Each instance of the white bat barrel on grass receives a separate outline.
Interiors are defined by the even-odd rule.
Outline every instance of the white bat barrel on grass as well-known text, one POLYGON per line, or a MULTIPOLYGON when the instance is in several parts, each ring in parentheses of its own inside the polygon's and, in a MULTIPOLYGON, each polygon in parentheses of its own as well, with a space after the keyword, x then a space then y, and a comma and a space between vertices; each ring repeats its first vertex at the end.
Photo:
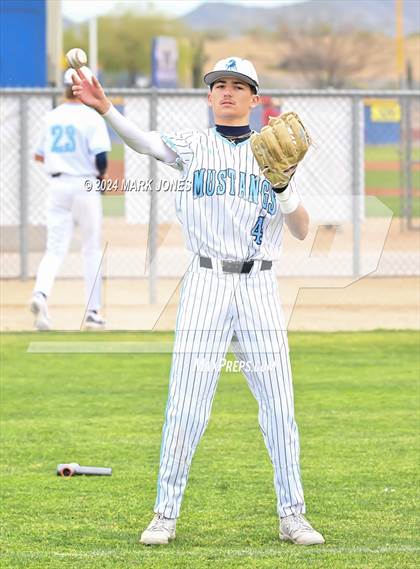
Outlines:
POLYGON ((64 477, 71 477, 75 475, 85 475, 108 476, 112 476, 112 468, 100 467, 85 466, 81 466, 77 463, 64 463, 57 465, 57 475, 64 477))

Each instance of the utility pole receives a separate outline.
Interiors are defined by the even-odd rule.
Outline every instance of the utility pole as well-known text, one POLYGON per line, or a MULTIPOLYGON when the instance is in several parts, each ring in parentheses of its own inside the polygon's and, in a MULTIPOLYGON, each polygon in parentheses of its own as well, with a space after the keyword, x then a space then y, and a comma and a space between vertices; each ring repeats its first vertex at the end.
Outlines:
POLYGON ((61 0, 47 0, 47 70, 48 84, 51 86, 61 86, 62 82, 63 66, 62 68, 63 60, 62 27, 62 5, 61 0))
POLYGON ((97 76, 98 66, 98 46, 97 23, 97 16, 92 16, 89 21, 89 41, 88 64, 94 75, 97 76))
POLYGON ((404 41, 404 34, 403 15, 404 11, 403 0, 395 0, 396 18, 396 68, 398 80, 398 87, 403 89, 405 86, 405 64, 404 41))

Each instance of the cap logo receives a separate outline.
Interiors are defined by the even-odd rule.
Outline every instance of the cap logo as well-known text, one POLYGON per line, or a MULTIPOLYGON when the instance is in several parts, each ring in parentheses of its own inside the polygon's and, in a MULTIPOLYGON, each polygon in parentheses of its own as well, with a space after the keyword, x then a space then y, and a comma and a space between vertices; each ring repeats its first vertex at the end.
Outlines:
POLYGON ((226 66, 226 70, 236 71, 237 69, 237 67, 235 59, 231 59, 227 62, 226 66))

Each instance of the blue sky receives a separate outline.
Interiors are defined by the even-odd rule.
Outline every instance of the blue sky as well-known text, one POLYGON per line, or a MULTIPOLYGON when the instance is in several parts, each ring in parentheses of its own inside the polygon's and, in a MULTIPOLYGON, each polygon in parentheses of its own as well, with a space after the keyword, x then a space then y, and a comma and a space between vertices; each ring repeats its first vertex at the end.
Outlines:
MULTIPOLYGON (((63 16, 74 21, 80 22, 94 16, 102 15, 112 12, 123 11, 128 8, 134 8, 140 12, 146 12, 154 9, 169 16, 181 16, 204 2, 212 4, 212 0, 183 0, 179 1, 167 0, 144 1, 134 0, 62 0, 62 8, 63 16)), ((292 4, 303 0, 217 0, 241 5, 262 6, 268 7, 283 4, 292 4)))

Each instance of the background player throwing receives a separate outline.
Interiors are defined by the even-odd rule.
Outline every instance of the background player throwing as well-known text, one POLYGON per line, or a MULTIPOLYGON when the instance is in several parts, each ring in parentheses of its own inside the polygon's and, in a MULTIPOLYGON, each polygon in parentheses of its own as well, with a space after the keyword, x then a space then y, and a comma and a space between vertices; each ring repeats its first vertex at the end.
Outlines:
MULTIPOLYGON (((102 219, 101 194, 96 190, 96 177, 104 175, 107 167, 107 153, 111 148, 108 132, 104 121, 96 112, 82 104, 72 93, 72 77, 76 72, 69 68, 64 75, 65 91, 65 102, 47 114, 41 139, 36 151, 35 159, 44 163, 45 168, 50 177, 49 198, 47 217, 47 240, 46 251, 39 266, 30 308, 35 317, 35 327, 39 330, 50 330, 51 324, 47 304, 47 299, 51 292, 56 276, 69 247, 75 222, 80 226, 84 267, 86 310, 85 327, 89 329, 103 328, 106 324, 100 313, 101 273, 101 250, 100 235, 102 219), (93 191, 88 192, 85 184, 88 179, 92 182, 93 191)), ((87 78, 93 76, 88 68, 83 68, 87 78)))

